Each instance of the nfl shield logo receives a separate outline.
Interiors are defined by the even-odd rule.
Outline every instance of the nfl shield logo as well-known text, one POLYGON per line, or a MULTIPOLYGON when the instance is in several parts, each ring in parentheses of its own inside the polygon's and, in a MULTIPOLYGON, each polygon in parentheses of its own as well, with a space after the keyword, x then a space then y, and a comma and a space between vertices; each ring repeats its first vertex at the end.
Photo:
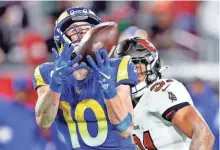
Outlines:
POLYGON ((78 87, 75 88, 76 93, 80 94, 82 92, 82 88, 78 87))

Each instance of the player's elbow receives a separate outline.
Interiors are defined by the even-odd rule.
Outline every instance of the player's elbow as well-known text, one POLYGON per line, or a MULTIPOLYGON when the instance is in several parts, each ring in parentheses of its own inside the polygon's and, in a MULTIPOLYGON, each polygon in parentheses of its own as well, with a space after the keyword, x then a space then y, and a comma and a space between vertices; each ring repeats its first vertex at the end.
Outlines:
POLYGON ((212 132, 210 131, 208 134, 207 132, 206 139, 211 147, 214 145, 215 139, 215 138, 212 132))
MULTIPOLYGON (((204 145, 206 148, 204 149, 211 150, 212 150, 214 145, 215 139, 215 138, 211 131, 209 133, 208 131, 204 137, 203 136, 204 145)), ((202 137, 197 137, 200 138, 202 137)))
POLYGON ((36 121, 38 126, 40 126, 38 127, 42 129, 46 129, 50 128, 51 124, 52 126, 53 121, 50 120, 45 118, 44 116, 38 116, 37 118, 36 116, 36 121))
POLYGON ((210 136, 210 144, 214 145, 215 139, 214 135, 212 133, 210 136))
POLYGON ((39 128, 42 129, 46 129, 50 128, 51 124, 50 125, 48 124, 46 125, 40 122, 37 122, 39 128))

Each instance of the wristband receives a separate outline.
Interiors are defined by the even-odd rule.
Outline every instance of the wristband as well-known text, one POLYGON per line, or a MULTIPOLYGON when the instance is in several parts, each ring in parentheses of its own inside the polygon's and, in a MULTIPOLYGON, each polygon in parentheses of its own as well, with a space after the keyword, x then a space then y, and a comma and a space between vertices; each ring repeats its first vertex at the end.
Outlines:
POLYGON ((127 130, 130 125, 132 121, 132 117, 131 113, 127 113, 129 114, 125 117, 126 118, 119 123, 120 124, 113 125, 118 132, 123 132, 127 130))

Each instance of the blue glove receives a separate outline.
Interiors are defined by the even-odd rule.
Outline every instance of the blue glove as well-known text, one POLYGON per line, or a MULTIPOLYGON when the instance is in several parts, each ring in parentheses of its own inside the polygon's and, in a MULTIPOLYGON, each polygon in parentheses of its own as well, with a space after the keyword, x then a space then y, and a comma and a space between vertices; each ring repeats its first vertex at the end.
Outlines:
POLYGON ((96 64, 92 58, 91 56, 87 56, 87 60, 90 65, 91 65, 92 69, 98 73, 99 83, 100 83, 104 93, 104 97, 106 100, 114 98, 117 94, 114 82, 111 75, 112 75, 113 69, 110 65, 109 61, 108 54, 105 48, 101 48, 103 49, 94 52, 96 57, 96 59, 98 66, 96 64), (102 54, 103 58, 102 60, 101 56, 102 54))
POLYGON ((51 90, 57 93, 61 93, 62 92, 63 84, 65 80, 69 79, 69 77, 71 77, 73 72, 77 70, 82 68, 86 68, 86 64, 83 64, 73 67, 72 68, 73 64, 74 64, 80 61, 82 57, 81 55, 77 55, 71 62, 70 58, 72 54, 74 47, 72 46, 69 47, 69 44, 65 44, 62 52, 60 56, 59 56, 58 52, 54 47, 52 50, 55 56, 54 72, 53 72, 51 80, 49 87, 51 88, 51 90))

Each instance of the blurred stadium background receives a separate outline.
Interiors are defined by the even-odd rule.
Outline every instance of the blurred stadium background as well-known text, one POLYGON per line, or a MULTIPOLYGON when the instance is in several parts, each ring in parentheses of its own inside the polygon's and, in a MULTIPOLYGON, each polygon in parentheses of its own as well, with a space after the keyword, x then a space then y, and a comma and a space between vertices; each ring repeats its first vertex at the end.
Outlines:
POLYGON ((53 40, 53 31, 55 20, 66 8, 74 6, 82 6, 90 8, 105 21, 113 21, 118 22, 121 35, 120 40, 130 37, 137 36, 148 38, 157 48, 162 59, 162 65, 167 65, 171 67, 164 71, 164 76, 168 78, 175 78, 183 82, 189 90, 195 105, 209 125, 216 138, 215 150, 219 149, 219 63, 219 1, 196 1, 192 2, 188 1, 168 1, 164 2, 160 1, 128 1, 115 2, 105 1, 81 1, 73 2, 49 1, 51 2, 35 1, 30 2, 24 1, 20 2, 6 1, 1 1, 0 4, 0 150, 64 150, 62 138, 53 127, 49 130, 40 130, 36 127, 33 110, 37 97, 32 85, 32 77, 33 71, 37 65, 43 62, 52 60, 51 48, 55 46, 53 40))

